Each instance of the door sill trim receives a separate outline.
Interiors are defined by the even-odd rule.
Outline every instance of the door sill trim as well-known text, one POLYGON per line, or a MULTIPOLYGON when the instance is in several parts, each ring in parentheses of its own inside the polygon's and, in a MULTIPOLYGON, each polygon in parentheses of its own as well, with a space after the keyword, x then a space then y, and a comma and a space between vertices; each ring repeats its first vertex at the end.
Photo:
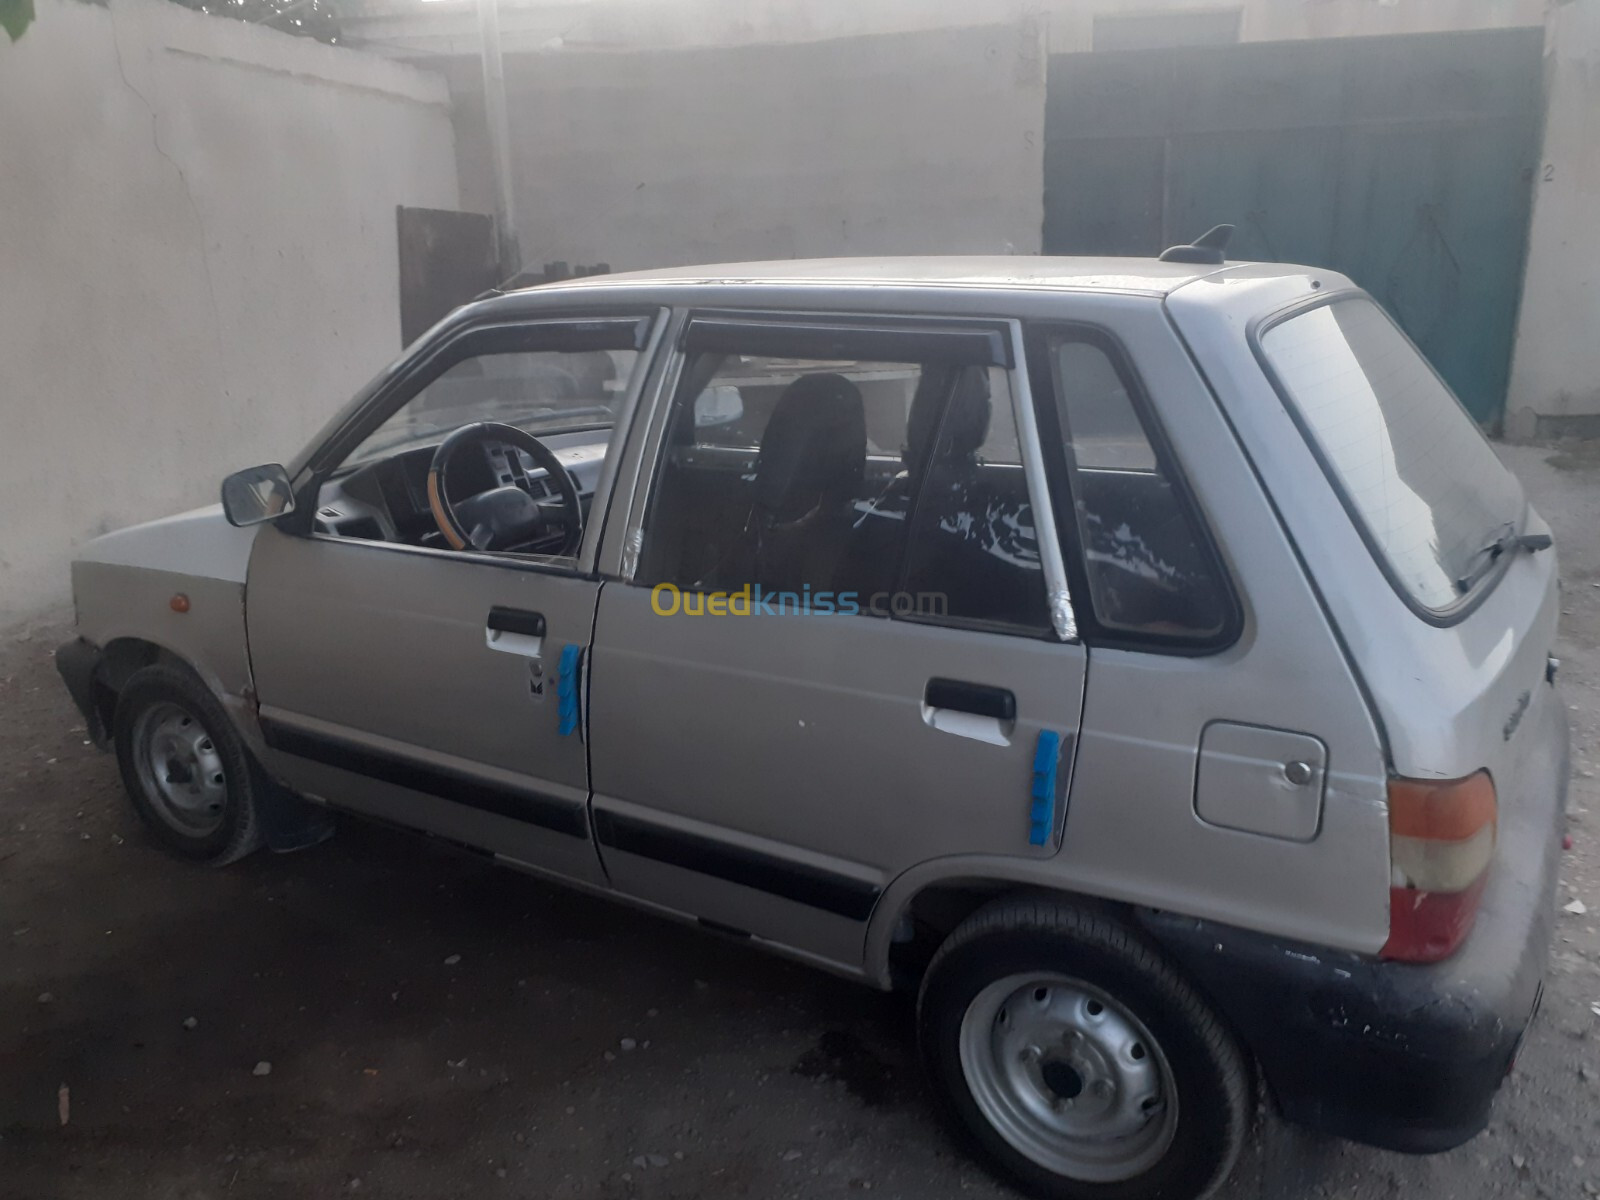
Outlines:
POLYGON ((821 868, 726 843, 632 816, 596 807, 593 814, 597 840, 603 847, 718 878, 857 921, 867 921, 883 889, 873 884, 821 868))
POLYGON ((260 725, 266 746, 275 751, 325 765, 584 840, 589 838, 586 805, 534 790, 492 782, 460 770, 424 762, 390 752, 381 751, 346 738, 305 730, 262 715, 260 725))

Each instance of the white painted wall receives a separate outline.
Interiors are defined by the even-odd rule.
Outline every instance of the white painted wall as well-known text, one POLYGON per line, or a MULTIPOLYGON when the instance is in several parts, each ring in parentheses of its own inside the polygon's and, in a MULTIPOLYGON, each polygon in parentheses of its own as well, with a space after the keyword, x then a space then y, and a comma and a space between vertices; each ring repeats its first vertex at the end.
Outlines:
POLYGON ((329 414, 400 349, 395 205, 455 207, 458 198, 447 90, 439 78, 379 58, 192 12, 165 0, 112 0, 109 8, 68 0, 39 0, 37 20, 14 45, 0 39, 0 366, 0 627, 24 621, 66 598, 72 547, 98 533, 215 500, 220 477, 237 467, 290 457, 329 414))
POLYGON ((1542 166, 1535 187, 1527 269, 1507 404, 1507 435, 1523 438, 1567 435, 1600 436, 1600 0, 1575 0, 1552 10, 1546 43, 1548 102, 1542 166))
MULTIPOLYGON (((608 263, 617 270, 720 261, 855 254, 1039 252, 1043 216, 1042 139, 1046 57, 1038 21, 1010 25, 861 37, 822 42, 612 54, 559 50, 505 56, 516 205, 524 262, 608 263)), ((464 207, 491 211, 493 200, 477 60, 451 59, 448 68, 456 98, 457 138, 464 207)))

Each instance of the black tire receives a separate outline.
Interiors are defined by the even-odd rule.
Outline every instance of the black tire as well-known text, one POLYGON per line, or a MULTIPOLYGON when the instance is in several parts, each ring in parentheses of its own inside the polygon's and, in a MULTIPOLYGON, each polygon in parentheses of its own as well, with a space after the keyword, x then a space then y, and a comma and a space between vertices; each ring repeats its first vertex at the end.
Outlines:
MULTIPOLYGON (((1045 896, 1000 899, 975 913, 950 934, 928 967, 918 997, 918 1038, 924 1064, 946 1117, 1014 1182, 1033 1195, 1058 1200, 1189 1200, 1208 1195, 1232 1171, 1253 1112, 1249 1066, 1229 1033, 1193 989, 1132 931, 1100 912, 1045 896), (970 1007, 975 1014, 987 1011, 979 998, 1032 971, 1081 982, 1113 1002, 1154 1040, 1176 1096, 1176 1113, 1146 1154, 1159 1156, 1129 1177, 1106 1181, 1074 1177, 1027 1154, 989 1119, 970 1085, 961 1052, 962 1025, 970 1007)), ((1005 1035, 1009 1012, 1003 1003, 1001 1014, 989 1027, 975 1015, 975 1028, 999 1031, 974 1034, 969 1046, 994 1044, 1005 1035)), ((1060 1092, 1046 1097, 1047 1103, 1065 1103, 1060 1092)), ((1142 1060, 1148 1052, 1135 1043, 1132 1053, 1142 1060)), ((1080 1088, 1084 1077, 1067 1072, 1080 1088)), ((993 1062, 1011 1061, 996 1052, 993 1062)))
POLYGON ((124 786, 145 825, 162 845, 183 859, 220 867, 241 859, 263 843, 256 797, 265 780, 215 696, 190 671, 160 662, 139 670, 128 680, 118 697, 113 720, 113 739, 124 786), (150 772, 159 768, 171 790, 182 790, 199 759, 178 765, 176 754, 165 767, 152 761, 152 722, 161 720, 178 735, 189 729, 179 714, 184 714, 196 728, 215 793, 202 795, 197 787, 186 789, 195 795, 181 807, 168 798, 150 772), (178 815, 188 811, 190 821, 178 815), (174 775, 184 782, 173 784, 174 775))

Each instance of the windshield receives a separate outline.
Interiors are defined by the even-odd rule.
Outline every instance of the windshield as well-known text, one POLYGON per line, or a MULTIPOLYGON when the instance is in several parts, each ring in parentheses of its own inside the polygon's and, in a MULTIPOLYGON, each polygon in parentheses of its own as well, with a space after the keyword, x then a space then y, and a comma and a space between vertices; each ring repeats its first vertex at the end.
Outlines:
POLYGON ((1420 607, 1436 613, 1453 607, 1485 574, 1474 570, 1490 545, 1510 527, 1520 527, 1525 506, 1521 488, 1448 388, 1384 312, 1367 297, 1353 297, 1304 311, 1268 329, 1261 337, 1261 350, 1331 479, 1398 588, 1420 607))
POLYGON ((436 440, 465 424, 483 421, 511 424, 537 434, 611 426, 627 387, 638 354, 632 350, 597 350, 576 352, 544 351, 487 354, 464 359, 436 378, 364 440, 345 461, 352 466, 410 444, 436 440))

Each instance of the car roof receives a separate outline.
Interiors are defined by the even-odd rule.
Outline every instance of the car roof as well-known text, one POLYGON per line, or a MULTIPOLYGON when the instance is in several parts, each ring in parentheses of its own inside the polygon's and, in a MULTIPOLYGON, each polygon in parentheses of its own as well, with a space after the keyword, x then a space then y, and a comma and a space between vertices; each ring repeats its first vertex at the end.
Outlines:
MULTIPOLYGON (((1229 269, 1221 266, 1163 262, 1153 258, 1113 257, 1054 257, 1020 256, 940 256, 803 259, 694 266, 591 276, 539 286, 543 288, 635 288, 720 285, 784 285, 976 287, 1127 292, 1163 296, 1192 281, 1229 269)), ((1304 268, 1281 267, 1283 274, 1303 272, 1304 268)))

